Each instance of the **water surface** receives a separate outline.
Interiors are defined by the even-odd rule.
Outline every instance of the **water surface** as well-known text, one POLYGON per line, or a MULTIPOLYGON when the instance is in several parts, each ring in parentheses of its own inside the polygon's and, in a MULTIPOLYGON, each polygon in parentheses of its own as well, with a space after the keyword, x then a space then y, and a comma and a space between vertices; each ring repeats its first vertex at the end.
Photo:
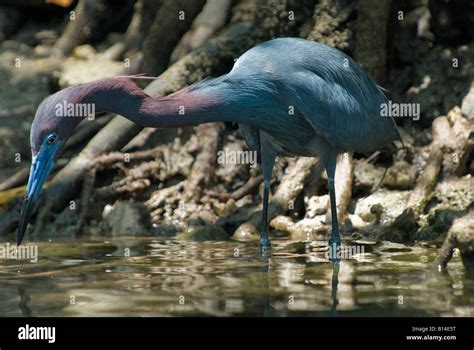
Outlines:
POLYGON ((458 256, 450 262, 447 275, 432 270, 431 265, 436 255, 436 247, 408 246, 386 242, 376 244, 364 243, 365 251, 362 260, 342 260, 338 266, 327 260, 324 252, 325 242, 292 242, 281 240, 273 240, 273 256, 266 261, 259 256, 257 242, 210 241, 206 242, 180 241, 136 238, 99 241, 82 240, 28 243, 38 245, 39 259, 36 263, 18 260, 0 260, 0 316, 7 316, 425 316, 474 316, 474 281, 468 276, 458 256))

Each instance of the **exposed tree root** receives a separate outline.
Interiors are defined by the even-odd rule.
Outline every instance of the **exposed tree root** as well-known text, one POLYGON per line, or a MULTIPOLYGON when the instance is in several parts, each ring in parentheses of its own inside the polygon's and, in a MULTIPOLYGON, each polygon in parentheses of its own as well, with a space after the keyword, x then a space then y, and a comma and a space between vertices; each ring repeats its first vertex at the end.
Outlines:
POLYGON ((436 185, 441 168, 443 159, 443 150, 455 148, 451 133, 451 129, 448 118, 444 116, 434 119, 432 126, 432 134, 433 140, 430 149, 429 157, 421 175, 418 179, 415 187, 411 193, 407 203, 407 208, 412 208, 416 219, 423 211, 427 202, 430 198, 432 192, 436 185))
POLYGON ((170 63, 174 63, 193 50, 205 43, 210 37, 223 28, 230 12, 231 0, 208 0, 201 12, 196 18, 192 24, 191 30, 187 32, 176 46, 173 51, 170 59, 170 63))
POLYGON ((25 166, 17 171, 13 174, 0 183, 0 192, 11 189, 18 186, 22 185, 26 183, 28 179, 30 169, 29 166, 25 166))
POLYGON ((441 166, 443 155, 440 149, 436 148, 433 148, 430 153, 428 160, 422 174, 418 179, 417 183, 410 196, 407 203, 407 208, 412 208, 416 217, 423 212, 432 192, 436 185, 441 166))
MULTIPOLYGON (((271 221, 270 225, 277 230, 288 232, 293 240, 306 240, 326 238, 326 234, 330 232, 331 225, 331 211, 327 210, 325 215, 317 215, 313 218, 305 218, 300 220, 295 223, 290 216, 279 215, 275 219, 271 221)), ((336 170, 336 180, 335 184, 336 190, 336 201, 338 209, 338 218, 340 226, 344 219, 346 211, 351 199, 352 189, 353 167, 352 156, 349 154, 344 154, 339 160, 336 170)))
MULTIPOLYGON (((15 173, 3 181, 0 185, 0 192, 4 191, 20 186, 27 184, 30 168, 31 167, 26 167, 19 170, 15 173)), ((69 159, 61 158, 56 161, 56 162, 52 171, 53 174, 57 172, 58 170, 62 168, 68 163, 69 159)))
POLYGON ((447 265, 455 252, 456 247, 460 250, 461 255, 464 265, 472 270, 474 267, 474 210, 471 210, 461 217, 455 219, 450 229, 443 245, 439 251, 438 255, 434 262, 434 267, 440 271, 446 268, 447 265))
POLYGON ((82 230, 87 214, 89 206, 89 201, 91 200, 93 188, 94 188, 96 177, 96 167, 92 167, 88 174, 84 177, 79 209, 80 211, 78 221, 74 229, 74 232, 76 236, 81 234, 82 230))
POLYGON ((432 124, 432 142, 429 148, 429 156, 421 174, 418 178, 415 187, 411 192, 407 202, 406 210, 398 217, 392 225, 386 228, 381 236, 385 238, 400 241, 407 240, 414 231, 419 228, 418 222, 428 203, 431 199, 441 173, 444 178, 458 174, 463 174, 465 170, 465 165, 471 151, 471 142, 469 138, 472 133, 473 128, 462 115, 458 107, 457 107, 446 116, 441 116, 435 119, 432 124))
POLYGON ((88 121, 80 126, 77 130, 69 139, 66 144, 65 148, 66 150, 70 149, 74 149, 74 148, 88 140, 107 124, 112 118, 112 115, 108 114, 98 118, 93 121, 88 121))
POLYGON ((238 200, 247 195, 257 192, 259 186, 263 181, 263 175, 254 176, 250 177, 246 183, 238 188, 238 189, 231 193, 220 193, 210 192, 206 194, 211 198, 215 198, 222 202, 226 202, 230 199, 238 200))
POLYGON ((158 191, 155 191, 149 200, 144 203, 152 211, 151 213, 152 221, 160 221, 161 210, 156 210, 160 208, 166 203, 174 203, 179 200, 178 194, 181 192, 185 185, 185 181, 182 181, 177 184, 172 186, 167 187, 158 191))
POLYGON ((137 53, 142 47, 143 42, 157 12, 162 5, 163 1, 159 0, 138 0, 135 4, 134 14, 125 34, 124 40, 118 42, 99 55, 99 59, 112 60, 120 60, 125 54, 129 57, 132 55, 137 53))
POLYGON ((352 15, 356 8, 355 3, 342 0, 324 0, 317 2, 314 11, 314 26, 308 35, 308 39, 320 42, 347 52, 352 52, 354 48, 354 29, 355 21, 351 21, 352 15))
POLYGON ((224 129, 224 125, 221 123, 214 123, 210 125, 199 125, 196 129, 196 135, 202 148, 195 161, 188 177, 186 187, 183 193, 183 201, 198 200, 200 197, 202 192, 203 186, 209 183, 215 172, 215 167, 220 135, 220 134, 224 129))
POLYGON ((140 190, 144 190, 150 186, 150 179, 156 172, 158 166, 156 162, 144 162, 137 167, 129 170, 124 165, 126 163, 140 161, 162 155, 162 147, 160 146, 153 149, 131 153, 112 152, 101 156, 89 164, 89 170, 84 174, 82 190, 79 209, 80 210, 79 219, 75 229, 75 234, 80 234, 88 212, 90 202, 93 196, 100 198, 116 197, 128 193, 134 193, 140 190), (101 187, 94 192, 94 190, 97 173, 105 169, 109 169, 114 167, 119 168, 127 175, 119 181, 107 186, 101 187))
POLYGON ((470 121, 466 118, 463 117, 460 107, 455 107, 448 113, 447 118, 449 122, 449 135, 443 135, 443 137, 447 136, 450 138, 445 141, 450 143, 450 149, 445 149, 444 152, 445 155, 443 163, 443 174, 445 177, 450 175, 463 176, 467 170, 467 164, 472 157, 474 149, 474 121, 470 121))
POLYGON ((354 54, 356 60, 361 64, 378 83, 382 83, 385 77, 386 57, 386 36, 389 12, 391 1, 387 0, 382 1, 376 0, 366 0, 358 2, 358 7, 356 44, 354 54))
POLYGON ((46 200, 45 204, 40 207, 36 218, 36 223, 34 227, 33 235, 33 238, 38 239, 44 238, 43 234, 44 230, 43 229, 47 221, 53 216, 52 207, 52 203, 47 201, 46 200))
POLYGON ((164 71, 168 65, 169 59, 173 49, 190 26, 192 22, 202 9, 206 1, 204 0, 176 0, 174 1, 165 1, 156 14, 154 21, 150 28, 146 38, 143 44, 143 54, 144 58, 141 71, 152 76, 160 73, 164 71))
POLYGON ((52 52, 64 56, 69 54, 74 48, 82 43, 91 35, 92 31, 91 27, 97 20, 98 14, 106 5, 106 0, 101 0, 97 1, 93 0, 84 0, 79 2, 71 15, 74 16, 69 22, 64 32, 53 47, 52 52))
MULTIPOLYGON (((343 222, 346 212, 352 197, 353 169, 353 165, 352 154, 346 153, 341 155, 336 168, 335 184, 336 198, 337 210, 338 214, 338 218, 339 224, 343 222)), ((327 218, 328 223, 331 222, 330 215, 328 215, 327 218)), ((331 213, 328 209, 327 214, 331 213)))
MULTIPOLYGON (((269 216, 270 226, 272 226, 271 220, 278 215, 283 214, 294 208, 295 200, 302 191, 306 182, 311 176, 313 167, 319 162, 316 158, 300 157, 286 172, 283 176, 279 185, 274 195, 270 197, 269 210, 269 216)), ((224 216, 218 219, 218 224, 220 225, 241 223, 245 220, 242 225, 251 225, 256 228, 261 226, 261 205, 259 207, 249 211, 248 207, 240 208, 230 216, 224 216)))

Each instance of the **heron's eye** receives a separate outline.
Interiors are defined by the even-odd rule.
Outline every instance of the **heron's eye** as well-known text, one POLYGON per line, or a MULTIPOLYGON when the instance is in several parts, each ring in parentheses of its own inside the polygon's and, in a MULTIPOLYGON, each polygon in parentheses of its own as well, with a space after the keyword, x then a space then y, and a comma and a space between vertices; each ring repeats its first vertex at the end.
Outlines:
POLYGON ((50 135, 47 139, 47 144, 50 145, 55 143, 57 139, 57 136, 53 134, 54 135, 50 135))

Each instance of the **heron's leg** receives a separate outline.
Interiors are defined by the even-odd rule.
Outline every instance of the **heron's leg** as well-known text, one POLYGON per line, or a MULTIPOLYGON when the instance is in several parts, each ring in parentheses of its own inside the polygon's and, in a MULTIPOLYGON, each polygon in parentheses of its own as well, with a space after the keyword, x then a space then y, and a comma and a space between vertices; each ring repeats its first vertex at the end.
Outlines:
POLYGON ((330 198, 331 207, 332 227, 332 232, 331 237, 329 241, 330 252, 335 253, 340 246, 340 239, 338 223, 337 215, 337 211, 335 191, 334 181, 335 177, 336 165, 336 155, 333 155, 327 158, 326 169, 328 179, 328 183, 330 198))
POLYGON ((268 211, 269 191, 270 181, 267 181, 265 178, 264 182, 263 195, 263 200, 262 223, 262 229, 260 239, 260 248, 263 254, 266 250, 269 250, 271 245, 270 242, 268 235, 268 211))
POLYGON ((266 135, 260 132, 261 160, 262 164, 263 180, 264 185, 263 192, 263 200, 262 223, 262 229, 260 239, 260 251, 264 256, 269 254, 270 250, 270 241, 268 235, 268 208, 270 185, 271 178, 276 156, 275 155, 273 149, 270 145, 266 136, 266 135))

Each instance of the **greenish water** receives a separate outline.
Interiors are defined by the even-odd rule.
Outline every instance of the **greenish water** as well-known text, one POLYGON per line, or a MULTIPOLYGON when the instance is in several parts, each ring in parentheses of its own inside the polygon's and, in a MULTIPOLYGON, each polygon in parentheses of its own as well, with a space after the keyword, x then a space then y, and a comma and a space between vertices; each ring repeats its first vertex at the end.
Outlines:
POLYGON ((474 316, 474 281, 466 273, 458 256, 450 262, 447 275, 431 270, 431 264, 437 252, 434 247, 411 247, 389 243, 365 244, 363 260, 341 260, 338 275, 333 269, 333 264, 325 259, 324 242, 301 243, 273 240, 273 255, 267 262, 259 256, 256 242, 243 243, 228 241, 213 242, 171 241, 132 238, 106 241, 32 242, 38 246, 39 259, 37 263, 8 259, 0 260, 0 316, 328 316, 474 316))

